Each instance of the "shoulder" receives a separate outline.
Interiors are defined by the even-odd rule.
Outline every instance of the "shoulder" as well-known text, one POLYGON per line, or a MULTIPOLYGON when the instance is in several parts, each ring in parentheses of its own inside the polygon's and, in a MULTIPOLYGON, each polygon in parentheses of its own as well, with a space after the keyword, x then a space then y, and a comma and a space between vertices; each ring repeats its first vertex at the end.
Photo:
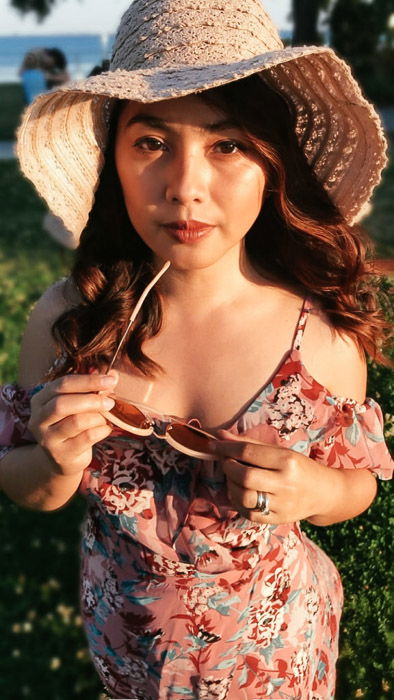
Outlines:
POLYGON ((62 278, 49 287, 45 291, 36 303, 29 318, 29 322, 34 324, 41 321, 45 321, 52 324, 60 315, 80 301, 80 298, 71 278, 62 278))
POLYGON ((37 302, 32 311, 28 321, 23 335, 19 363, 18 383, 24 387, 30 387, 43 381, 46 373, 54 362, 56 355, 54 342, 51 330, 53 324, 61 314, 79 303, 80 298, 70 278, 65 278, 58 281, 46 290, 37 302))
POLYGON ((335 329, 328 319, 326 315, 318 306, 314 305, 309 315, 301 349, 303 362, 309 373, 335 396, 348 397, 360 402, 365 401, 366 381, 366 362, 364 353, 353 337, 346 333, 335 329))

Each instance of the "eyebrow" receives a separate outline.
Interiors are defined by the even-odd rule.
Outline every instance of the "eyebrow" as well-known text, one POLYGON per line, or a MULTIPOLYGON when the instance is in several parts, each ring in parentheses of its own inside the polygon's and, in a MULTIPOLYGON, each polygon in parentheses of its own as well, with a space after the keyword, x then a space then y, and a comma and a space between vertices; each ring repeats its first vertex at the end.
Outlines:
MULTIPOLYGON (((174 133, 174 131, 166 121, 160 118, 144 113, 139 113, 127 121, 126 128, 128 128, 135 124, 143 124, 152 128, 157 128, 170 133, 174 133)), ((239 124, 232 120, 228 119, 225 119, 220 121, 203 125, 197 128, 203 131, 213 133, 231 129, 240 129, 239 124)))

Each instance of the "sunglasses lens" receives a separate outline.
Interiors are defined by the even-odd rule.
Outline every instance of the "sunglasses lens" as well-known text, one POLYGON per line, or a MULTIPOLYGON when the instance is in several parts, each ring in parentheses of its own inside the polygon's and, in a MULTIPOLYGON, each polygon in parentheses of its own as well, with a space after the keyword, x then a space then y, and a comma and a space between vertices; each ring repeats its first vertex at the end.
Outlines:
POLYGON ((176 423, 169 426, 168 425, 167 432, 171 437, 173 442, 195 453, 209 453, 209 443, 210 439, 214 439, 213 437, 190 425, 176 423))
POLYGON ((135 428, 141 429, 150 426, 145 416, 137 407, 132 404, 117 398, 113 397, 116 403, 109 413, 122 421, 128 425, 135 428))

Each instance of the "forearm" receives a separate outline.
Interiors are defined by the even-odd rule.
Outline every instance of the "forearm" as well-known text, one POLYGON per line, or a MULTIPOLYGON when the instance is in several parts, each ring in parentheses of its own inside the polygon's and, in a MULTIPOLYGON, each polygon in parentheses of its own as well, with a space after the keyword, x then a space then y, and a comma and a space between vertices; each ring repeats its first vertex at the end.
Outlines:
POLYGON ((56 473, 55 466, 46 453, 39 445, 30 445, 13 449, 0 462, 0 487, 10 499, 21 506, 35 510, 49 511, 57 509, 66 504, 77 490, 82 477, 83 470, 70 476, 66 476, 56 473))
POLYGON ((368 469, 343 470, 326 467, 322 467, 322 478, 319 484, 319 492, 317 500, 317 513, 307 519, 312 525, 325 526, 344 521, 355 517, 367 509, 371 504, 376 496, 377 488, 376 479, 368 469))

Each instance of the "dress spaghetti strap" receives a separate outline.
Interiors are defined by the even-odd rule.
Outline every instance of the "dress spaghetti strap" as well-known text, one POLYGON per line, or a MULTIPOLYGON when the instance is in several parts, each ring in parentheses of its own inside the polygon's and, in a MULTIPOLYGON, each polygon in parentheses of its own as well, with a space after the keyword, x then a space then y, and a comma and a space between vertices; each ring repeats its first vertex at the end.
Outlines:
POLYGON ((302 340, 306 326, 309 314, 313 307, 310 297, 306 297, 304 300, 298 322, 295 332, 292 346, 292 350, 300 351, 302 340))

